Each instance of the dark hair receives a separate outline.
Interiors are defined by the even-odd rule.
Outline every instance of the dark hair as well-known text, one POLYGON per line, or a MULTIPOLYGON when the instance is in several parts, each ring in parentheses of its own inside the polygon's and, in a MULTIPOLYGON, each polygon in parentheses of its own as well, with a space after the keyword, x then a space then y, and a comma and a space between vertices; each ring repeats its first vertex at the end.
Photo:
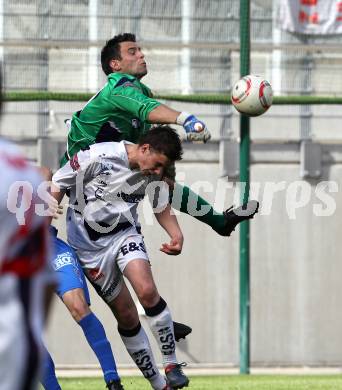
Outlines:
POLYGON ((106 42, 105 46, 101 49, 101 62, 102 68, 105 74, 108 75, 113 72, 109 64, 112 59, 122 60, 121 59, 120 43, 125 42, 136 42, 136 38, 134 34, 128 33, 124 33, 115 36, 106 42))
POLYGON ((164 154, 169 160, 171 162, 178 161, 182 159, 183 152, 181 142, 179 136, 175 130, 169 126, 165 125, 159 125, 154 127, 146 133, 142 135, 139 141, 139 145, 149 144, 154 151, 164 154))

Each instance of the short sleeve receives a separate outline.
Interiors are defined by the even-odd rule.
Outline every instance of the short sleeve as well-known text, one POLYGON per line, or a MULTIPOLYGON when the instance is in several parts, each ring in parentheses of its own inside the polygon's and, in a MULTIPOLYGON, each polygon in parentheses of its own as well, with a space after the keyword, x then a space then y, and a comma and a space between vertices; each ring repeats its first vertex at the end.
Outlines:
POLYGON ((66 190, 71 188, 76 185, 76 179, 78 174, 82 171, 86 171, 90 164, 90 153, 89 149, 84 151, 81 151, 77 153, 62 167, 58 170, 56 172, 52 177, 52 181, 54 185, 62 190, 66 190))
POLYGON ((145 95, 143 89, 132 81, 128 80, 128 81, 124 83, 118 87, 114 87, 111 92, 110 99, 114 107, 120 110, 128 112, 134 116, 139 118, 142 122, 147 122, 148 120, 149 113, 157 107, 161 105, 161 103, 154 99, 150 97, 145 95))

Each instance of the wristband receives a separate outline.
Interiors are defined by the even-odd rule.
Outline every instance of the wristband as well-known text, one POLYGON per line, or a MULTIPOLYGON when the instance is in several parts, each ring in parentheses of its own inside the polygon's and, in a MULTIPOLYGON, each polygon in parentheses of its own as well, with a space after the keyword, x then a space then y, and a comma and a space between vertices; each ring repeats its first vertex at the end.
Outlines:
POLYGON ((176 119, 176 124, 183 126, 186 120, 189 116, 190 116, 192 115, 187 112, 181 112, 177 118, 176 119))

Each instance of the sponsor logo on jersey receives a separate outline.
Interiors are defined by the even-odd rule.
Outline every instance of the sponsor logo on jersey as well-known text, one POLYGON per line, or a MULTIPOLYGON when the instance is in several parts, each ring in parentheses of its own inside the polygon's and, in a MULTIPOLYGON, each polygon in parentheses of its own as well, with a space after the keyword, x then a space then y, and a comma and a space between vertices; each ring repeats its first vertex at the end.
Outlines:
POLYGON ((104 277, 104 274, 97 268, 93 268, 95 269, 89 269, 88 272, 89 277, 92 281, 96 281, 99 280, 104 277))
POLYGON ((116 195, 122 198, 122 200, 128 203, 138 203, 145 198, 145 194, 127 194, 123 192, 120 193, 116 195))
POLYGON ((101 163, 100 174, 106 171, 109 171, 114 169, 114 164, 111 163, 107 161, 101 161, 101 163))
POLYGON ((95 197, 98 199, 103 199, 104 191, 104 190, 105 189, 101 188, 98 187, 95 192, 95 197))
POLYGON ((133 88, 139 91, 141 91, 141 89, 132 82, 131 81, 127 81, 123 83, 122 86, 124 88, 133 88))
POLYGON ((132 127, 135 129, 139 129, 140 127, 141 122, 140 121, 138 118, 133 118, 131 122, 132 127))
POLYGON ((124 202, 131 203, 138 203, 145 198, 145 188, 144 186, 145 182, 144 178, 137 183, 130 183, 129 179, 128 179, 125 186, 123 188, 120 193, 117 193, 117 196, 123 200, 124 202))
POLYGON ((63 252, 65 253, 58 254, 54 260, 53 261, 53 267, 56 271, 57 270, 65 266, 72 265, 76 266, 76 261, 74 258, 73 254, 70 252, 63 252))
POLYGON ((70 163, 70 165, 74 172, 75 171, 76 171, 80 169, 80 165, 79 163, 77 154, 76 154, 71 158, 70 163))

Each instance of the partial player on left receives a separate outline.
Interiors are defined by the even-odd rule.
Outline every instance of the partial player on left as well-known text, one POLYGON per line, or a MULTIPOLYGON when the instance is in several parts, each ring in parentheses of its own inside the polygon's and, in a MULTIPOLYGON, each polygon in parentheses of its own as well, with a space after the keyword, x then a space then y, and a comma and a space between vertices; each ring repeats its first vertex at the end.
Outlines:
POLYGON ((49 253, 48 246, 47 218, 37 213, 39 205, 42 201, 38 196, 38 188, 43 179, 36 168, 32 167, 25 159, 21 152, 13 143, 0 139, 0 167, 1 175, 0 198, 0 354, 0 390, 32 390, 37 389, 41 352, 41 335, 55 283, 55 276, 48 263, 49 253))

